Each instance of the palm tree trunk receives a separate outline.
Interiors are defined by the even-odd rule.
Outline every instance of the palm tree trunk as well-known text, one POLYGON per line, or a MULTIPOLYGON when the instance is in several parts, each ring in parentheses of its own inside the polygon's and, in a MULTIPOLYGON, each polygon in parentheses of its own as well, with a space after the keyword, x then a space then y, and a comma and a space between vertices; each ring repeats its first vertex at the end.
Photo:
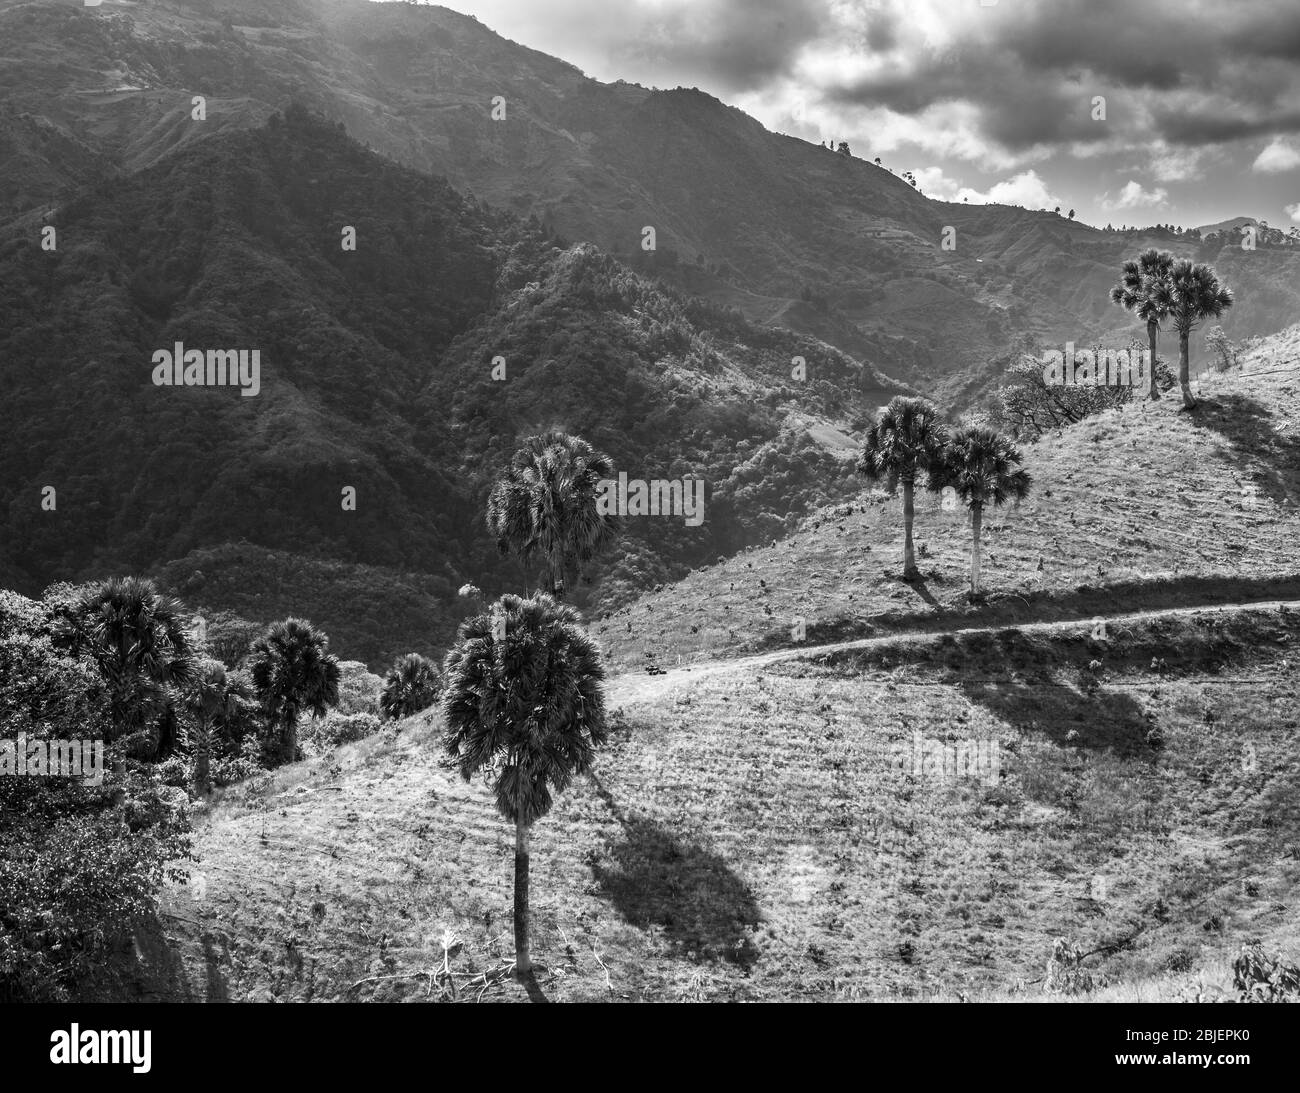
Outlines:
POLYGON ((210 790, 210 748, 211 728, 206 722, 197 726, 194 751, 194 789, 197 796, 206 796, 210 790))
POLYGON ((286 744, 287 754, 286 763, 292 763, 296 761, 297 743, 297 709, 293 703, 286 706, 286 744))
POLYGON ((970 586, 970 592, 972 596, 978 595, 980 579, 982 516, 982 505, 972 505, 971 510, 971 515, 973 538, 971 561, 970 586))
POLYGON ((529 897, 529 854, 528 850, 529 830, 521 812, 516 819, 515 846, 514 903, 513 921, 516 958, 515 967, 516 975, 521 978, 529 974, 532 968, 528 941, 529 897))
POLYGON ((1180 349, 1179 378, 1183 396, 1184 408, 1189 409, 1193 408, 1197 405, 1190 388, 1189 363, 1189 331, 1179 331, 1179 337, 1180 349))
POLYGON ((1154 322, 1148 322, 1147 326, 1148 334, 1150 360, 1149 367, 1150 371, 1149 378, 1149 399, 1158 400, 1160 396, 1156 381, 1157 346, 1159 325, 1154 322))
POLYGON ((911 579, 920 575, 916 562, 913 539, 914 507, 914 481, 905 477, 902 481, 903 493, 903 514, 905 530, 905 544, 904 579, 911 579))

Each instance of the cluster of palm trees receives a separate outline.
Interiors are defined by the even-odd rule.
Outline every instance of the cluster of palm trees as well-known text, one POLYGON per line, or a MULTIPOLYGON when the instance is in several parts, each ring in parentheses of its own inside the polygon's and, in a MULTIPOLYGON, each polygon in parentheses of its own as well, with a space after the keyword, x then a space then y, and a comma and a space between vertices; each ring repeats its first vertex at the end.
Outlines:
POLYGON ((298 721, 304 711, 319 715, 338 701, 339 665, 328 649, 328 636, 302 619, 288 618, 272 624, 250 647, 247 671, 228 670, 221 661, 207 657, 187 626, 183 604, 159 592, 152 580, 121 576, 84 589, 58 607, 54 639, 72 654, 88 658, 96 667, 108 693, 112 738, 126 754, 145 759, 163 759, 180 746, 188 747, 193 761, 193 787, 199 795, 210 791, 211 758, 217 733, 241 733, 251 716, 259 713, 283 762, 296 758, 298 721))
POLYGON ((1218 317, 1233 304, 1233 293, 1220 279, 1212 267, 1151 248, 1123 264, 1120 282, 1111 289, 1110 299, 1132 313, 1146 325, 1151 359, 1149 397, 1154 400, 1159 398, 1155 375, 1158 335, 1162 324, 1168 320, 1177 332, 1179 339, 1179 380, 1185 410, 1197 406, 1190 387, 1189 341, 1191 333, 1205 320, 1218 317))
POLYGON ((971 513, 972 541, 969 593, 972 599, 980 594, 981 534, 984 508, 1026 498, 1033 482, 1022 466, 1023 454, 1010 438, 984 426, 963 426, 952 429, 943 423, 934 404, 925 399, 897 396, 887 405, 866 435, 857 464, 857 471, 872 481, 884 482, 891 495, 902 485, 904 530, 904 580, 913 581, 920 577, 913 544, 914 494, 918 480, 931 492, 947 494, 964 505, 971 513))

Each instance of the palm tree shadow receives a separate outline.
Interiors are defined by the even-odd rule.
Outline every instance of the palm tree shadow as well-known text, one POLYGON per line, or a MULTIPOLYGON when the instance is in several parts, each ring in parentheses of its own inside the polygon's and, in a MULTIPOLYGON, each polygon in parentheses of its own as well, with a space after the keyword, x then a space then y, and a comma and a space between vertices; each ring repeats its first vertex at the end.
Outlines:
POLYGON ((1257 483, 1260 493, 1279 504, 1300 504, 1300 439, 1279 432, 1274 428, 1273 413, 1264 405, 1248 396, 1224 392, 1213 397, 1203 397, 1190 420, 1195 426, 1219 433, 1231 444, 1225 457, 1239 468, 1244 477, 1257 483))
POLYGON ((963 681, 959 687, 966 698, 985 707, 999 719, 1010 725, 1033 726, 1058 745, 1096 751, 1108 751, 1119 757, 1154 760, 1157 753, 1147 741, 1149 725, 1141 705, 1129 693, 1109 691, 1103 686, 1095 690, 1077 689, 1061 681, 1042 683, 963 681))
POLYGON ((624 837, 591 867, 601 891, 627 923, 642 929, 659 926, 675 955, 701 962, 727 961, 749 971, 760 956, 749 936, 760 921, 760 910, 748 885, 729 868, 722 858, 698 844, 680 841, 670 830, 646 816, 622 814, 608 790, 593 776, 597 792, 623 826, 624 837))

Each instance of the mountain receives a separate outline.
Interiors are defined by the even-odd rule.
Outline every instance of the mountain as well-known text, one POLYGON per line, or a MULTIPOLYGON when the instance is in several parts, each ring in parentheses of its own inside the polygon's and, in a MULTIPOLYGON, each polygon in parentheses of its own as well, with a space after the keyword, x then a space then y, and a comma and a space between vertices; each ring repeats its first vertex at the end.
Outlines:
POLYGON ((1196 229, 1204 236, 1209 234, 1230 231, 1247 226, 1258 226, 1259 222, 1256 218, 1247 216, 1240 216, 1212 224, 1203 225, 1196 229))
MULTIPOLYGON (((497 207, 535 216, 566 239, 587 241, 759 322, 810 333, 957 407, 979 400, 996 381, 999 360, 1024 333, 1047 344, 1127 339, 1136 328, 1105 299, 1122 260, 1150 244, 1199 255, 1196 243, 1161 231, 1104 232, 1050 213, 1003 206, 956 205, 927 199, 860 147, 857 158, 767 130, 751 117, 695 89, 662 90, 590 80, 571 64, 510 42, 474 19, 434 6, 340 0, 199 0, 142 4, 112 1, 91 9, 0 3, 0 35, 12 44, 6 129, 21 149, 0 189, 0 210, 31 211, 57 182, 75 189, 100 171, 132 171, 227 128, 255 125, 293 98, 342 123, 351 135, 400 162, 439 175, 497 207), (192 121, 193 96, 206 97, 206 121, 192 121), (656 229, 656 251, 641 250, 646 227, 656 229), (945 227, 955 230, 955 250, 942 250, 945 227)), ((1230 337, 1269 333, 1290 323, 1300 306, 1300 252, 1268 248, 1245 260, 1227 251, 1208 255, 1227 264, 1241 303, 1223 319, 1230 337)))
POLYGON ((0 385, 14 418, 0 438, 5 563, 31 591, 52 580, 158 567, 187 599, 264 620, 294 606, 337 618, 336 644, 377 664, 412 646, 435 651, 455 620, 454 591, 471 579, 490 591, 519 586, 523 572, 498 557, 483 525, 483 499, 523 434, 554 426, 583 433, 635 479, 704 477, 709 519, 699 528, 668 520, 633 522, 602 587, 613 598, 784 530, 803 511, 843 489, 853 429, 904 386, 811 337, 754 326, 733 312, 680 296, 586 244, 564 245, 533 223, 460 196, 443 181, 395 165, 299 108, 256 130, 231 129, 65 202, 50 220, 57 249, 45 250, 32 232, 10 231, 0 244, 0 385), (259 393, 247 398, 235 387, 157 386, 155 353, 188 349, 259 352, 259 393), (370 625, 394 582, 422 589, 411 606, 442 598, 441 614, 401 613, 395 628, 370 625), (796 355, 806 361, 806 379, 791 378, 796 355), (504 382, 491 377, 497 356, 507 362, 504 382), (356 229, 356 250, 343 247, 347 228, 356 229))

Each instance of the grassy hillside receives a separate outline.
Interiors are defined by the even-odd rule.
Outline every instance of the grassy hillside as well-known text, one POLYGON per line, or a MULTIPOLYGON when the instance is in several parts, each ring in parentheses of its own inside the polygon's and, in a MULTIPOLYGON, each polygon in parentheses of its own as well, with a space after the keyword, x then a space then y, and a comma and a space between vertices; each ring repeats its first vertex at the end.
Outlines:
POLYGON ((1180 413, 1177 400, 1131 404, 1025 446, 1025 465, 1035 484, 1024 503, 985 515, 984 606, 965 604, 971 542, 968 517, 963 511, 943 512, 935 495, 918 493, 916 525, 923 582, 902 583, 902 502, 868 489, 807 519, 788 537, 722 561, 602 619, 597 627, 613 660, 625 670, 651 662, 668 666, 774 644, 790 645, 793 618, 805 618, 808 642, 987 619, 1088 617, 1118 603, 1134 607, 1248 600, 1295 594, 1300 563, 1300 327, 1256 345, 1238 373, 1205 377, 1202 404, 1193 414, 1180 413))
MULTIPOLYGON (((917 603, 879 568, 898 569, 894 524, 860 506, 794 538, 692 576, 605 622, 617 672, 608 689, 617 727, 592 776, 574 785, 533 833, 534 958, 544 966, 536 990, 555 1000, 982 999, 1019 1002, 1060 996, 1060 968, 1048 963, 1059 942, 1081 953, 1091 1001, 1210 1000, 1232 996, 1229 960, 1252 938, 1294 961, 1300 869, 1300 713, 1296 707, 1300 600, 1293 532, 1295 361, 1300 329, 1256 346, 1243 375, 1219 381, 1196 412, 1178 415, 1168 403, 1127 418, 1130 444, 1114 443, 1119 420, 1086 421, 1031 449, 1042 500, 995 528, 989 602, 972 608, 957 604, 965 547, 953 526, 930 552, 935 604, 917 603), (766 588, 727 589, 742 572, 805 609, 809 641, 794 645, 760 607, 766 588), (1087 561, 1088 577, 1030 562, 1053 538, 1087 561), (667 662, 676 642, 699 642, 695 661, 646 673, 643 643, 667 662), (1116 549, 1133 533, 1150 545, 1146 569, 1116 549), (979 769, 959 774, 951 767, 958 752, 983 756, 979 769), (1257 504, 1242 506, 1238 480, 1259 485, 1257 504), (643 629, 626 640, 609 631, 626 617, 643 629), (836 601, 833 581, 863 604, 836 601), (873 560, 855 584, 855 555, 873 560), (1008 595, 1024 579, 1046 583, 1008 595)), ((439 713, 429 712, 352 746, 227 790, 201 812, 193 885, 172 888, 155 923, 95 989, 166 999, 526 999, 525 990, 495 975, 509 958, 511 832, 482 786, 461 784, 438 763, 439 713)))
MULTIPOLYGON (((571 788, 533 834, 534 958, 545 965, 540 990, 552 1000, 884 999, 998 995, 1027 1000, 1043 996, 1045 967, 1056 937, 1077 945, 1091 974, 1170 997, 1195 969, 1224 991, 1223 962, 1245 938, 1260 936, 1273 948, 1295 944, 1298 855, 1296 665, 1286 652, 1300 636, 1298 610, 1132 619, 1103 651, 1075 627, 986 632, 949 639, 893 639, 816 663, 793 661, 661 684, 653 695, 617 680, 611 694, 627 715, 592 777, 571 788), (985 780, 909 773, 899 761, 918 733, 927 747, 974 740, 997 742, 997 769, 985 780), (1153 650, 1166 662, 1157 672, 1147 666, 1153 650)), ((443 931, 456 935, 446 964, 461 996, 524 1000, 524 989, 479 978, 508 959, 511 833, 481 786, 460 783, 436 766, 436 718, 418 718, 380 736, 228 792, 200 825, 196 887, 172 889, 157 928, 101 989, 138 991, 143 998, 420 1000, 443 995, 443 931)))

